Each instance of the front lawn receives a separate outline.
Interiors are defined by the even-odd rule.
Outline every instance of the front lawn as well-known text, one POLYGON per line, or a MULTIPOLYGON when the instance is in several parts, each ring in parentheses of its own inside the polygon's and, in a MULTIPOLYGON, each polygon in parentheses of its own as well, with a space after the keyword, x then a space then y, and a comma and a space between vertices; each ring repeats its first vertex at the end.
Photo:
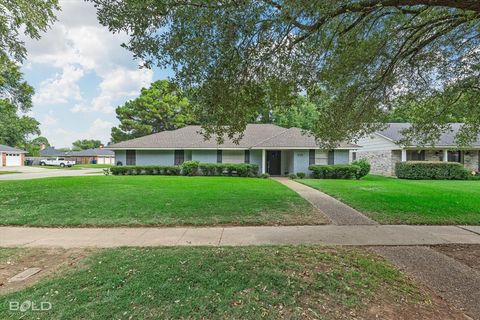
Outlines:
POLYGON ((375 255, 356 249, 332 249, 315 246, 296 246, 271 247, 192 248, 129 248, 101 250, 90 256, 74 269, 42 280, 32 287, 0 297, 0 319, 9 319, 139 319, 278 319, 282 318, 301 319, 389 318, 401 314, 407 318, 411 316, 426 318, 438 313, 449 319, 452 314, 443 302, 430 301, 428 295, 416 287, 398 271, 375 255), (9 302, 29 300, 35 303, 48 302, 53 307, 48 311, 8 311, 9 302))
POLYGON ((202 225, 225 224, 318 224, 325 223, 323 216, 298 194, 279 183, 270 179, 225 177, 141 176, 84 176, 15 181, 0 181, 0 224, 8 225, 57 226, 97 225, 102 226, 127 225, 202 225))
POLYGON ((461 224, 476 225, 480 224, 480 181, 403 180, 395 178, 376 176, 368 176, 360 180, 307 179, 298 181, 324 192, 342 201, 384 224, 461 224))

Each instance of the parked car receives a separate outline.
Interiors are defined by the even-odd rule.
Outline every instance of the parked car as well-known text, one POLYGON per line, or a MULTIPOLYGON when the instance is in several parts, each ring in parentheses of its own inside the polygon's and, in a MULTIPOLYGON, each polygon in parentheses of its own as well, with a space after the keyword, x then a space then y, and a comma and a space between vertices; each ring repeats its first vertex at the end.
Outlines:
POLYGON ((48 158, 40 161, 40 165, 43 166, 58 166, 63 167, 68 166, 66 167, 71 167, 77 163, 74 161, 66 160, 65 158, 61 157, 55 157, 53 158, 48 158))

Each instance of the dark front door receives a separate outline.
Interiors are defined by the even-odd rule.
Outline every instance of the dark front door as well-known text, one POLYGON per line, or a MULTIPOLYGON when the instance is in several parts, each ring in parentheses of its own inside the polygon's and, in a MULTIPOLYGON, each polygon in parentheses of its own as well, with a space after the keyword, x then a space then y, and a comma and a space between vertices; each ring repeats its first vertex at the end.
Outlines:
POLYGON ((271 175, 281 175, 281 151, 267 151, 267 164, 266 169, 267 167, 267 172, 271 175))

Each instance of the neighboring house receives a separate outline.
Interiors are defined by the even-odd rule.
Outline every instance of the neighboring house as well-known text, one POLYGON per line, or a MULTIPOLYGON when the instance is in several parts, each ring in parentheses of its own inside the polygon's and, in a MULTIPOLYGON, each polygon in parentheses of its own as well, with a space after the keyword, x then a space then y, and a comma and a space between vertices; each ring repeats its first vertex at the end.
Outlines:
POLYGON ((22 166, 24 165, 25 155, 27 152, 23 150, 11 147, 4 145, 0 145, 0 166, 22 166))
POLYGON ((372 166, 371 172, 375 174, 388 175, 394 175, 395 165, 396 162, 413 160, 418 161, 439 161, 458 162, 464 164, 465 167, 473 171, 479 171, 480 143, 480 138, 469 147, 460 149, 455 142, 455 137, 461 125, 457 123, 452 124, 452 130, 443 134, 434 146, 423 146, 413 145, 405 147, 397 143, 402 137, 402 130, 410 127, 409 123, 390 123, 386 129, 375 133, 370 136, 360 139, 357 143, 362 146, 361 150, 354 152, 353 158, 364 158, 368 159, 372 166))
POLYGON ((89 149, 85 150, 68 152, 66 156, 69 160, 73 160, 76 161, 76 164, 89 164, 93 163, 100 164, 111 164, 111 165, 115 164, 115 155, 113 151, 102 148, 97 148, 93 149, 89 149))
POLYGON ((108 146, 108 148, 115 152, 115 161, 117 165, 179 165, 188 160, 197 160, 203 163, 250 163, 259 165, 260 173, 268 173, 272 175, 283 175, 300 172, 309 173, 308 167, 312 164, 350 164, 350 150, 355 150, 359 146, 348 143, 342 143, 334 150, 321 150, 313 137, 304 133, 300 128, 285 128, 270 124, 249 124, 243 134, 243 138, 237 144, 227 138, 219 145, 214 137, 209 140, 205 140, 200 126, 189 126, 175 130, 162 132, 108 146))
POLYGON ((44 145, 41 146, 40 155, 42 157, 53 157, 64 156, 68 153, 67 152, 60 150, 54 149, 56 148, 50 147, 44 148, 44 145))

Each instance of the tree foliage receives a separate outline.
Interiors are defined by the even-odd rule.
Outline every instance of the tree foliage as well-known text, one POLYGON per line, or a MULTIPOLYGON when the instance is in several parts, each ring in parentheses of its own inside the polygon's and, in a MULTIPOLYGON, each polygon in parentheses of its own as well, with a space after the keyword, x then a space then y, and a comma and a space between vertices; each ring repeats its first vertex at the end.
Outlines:
POLYGON ((72 142, 73 150, 83 150, 99 148, 102 144, 103 143, 99 140, 89 139, 82 139, 84 140, 79 140, 72 142))
POLYGON ((126 31, 130 36, 129 43, 123 44, 148 66, 156 64, 162 66, 172 65, 178 82, 184 90, 193 90, 192 101, 196 104, 207 133, 232 134, 243 130, 254 114, 264 112, 265 95, 272 100, 287 93, 310 91, 312 101, 322 102, 318 106, 319 114, 313 133, 328 144, 345 139, 352 140, 381 128, 386 121, 395 101, 410 98, 419 103, 409 105, 415 115, 414 131, 424 133, 428 140, 433 139, 438 128, 446 125, 444 113, 461 108, 467 124, 461 135, 464 142, 470 141, 480 133, 480 82, 480 0, 297 0, 198 1, 142 0, 91 0, 97 5, 100 22, 115 32, 126 31), (274 83, 266 91, 263 87, 263 83, 274 83), (433 101, 442 102, 432 109, 433 101))
POLYGON ((23 80, 23 76, 17 63, 22 62, 26 56, 25 43, 21 40, 22 35, 39 40, 41 32, 46 31, 48 27, 55 19, 55 11, 59 9, 57 0, 0 0, 0 143, 16 146, 25 146, 29 134, 40 134, 38 121, 24 114, 32 108, 32 97, 35 90, 23 80))
POLYGON ((36 134, 40 134, 39 123, 34 118, 24 115, 18 115, 16 107, 4 99, 0 99, 0 144, 3 144, 11 146, 22 146, 26 143, 28 135, 36 134))
POLYGON ((161 80, 152 83, 150 87, 142 89, 139 97, 133 100, 127 101, 124 105, 120 106, 116 109, 117 117, 120 122, 120 126, 112 128, 112 142, 116 143, 122 141, 147 135, 158 132, 180 128, 186 125, 195 123, 195 119, 192 112, 192 108, 188 100, 176 85, 166 80, 161 80))

